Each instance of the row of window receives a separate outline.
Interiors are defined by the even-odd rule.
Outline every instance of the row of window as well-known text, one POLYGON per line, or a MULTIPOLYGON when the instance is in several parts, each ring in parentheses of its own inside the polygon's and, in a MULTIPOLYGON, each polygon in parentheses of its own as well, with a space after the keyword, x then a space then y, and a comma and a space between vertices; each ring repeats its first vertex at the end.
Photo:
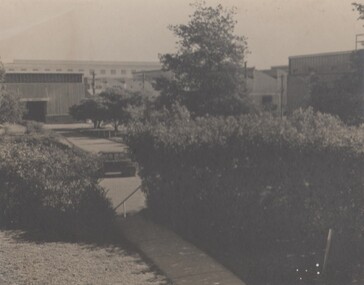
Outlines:
MULTIPOLYGON (((68 69, 64 71, 71 72, 78 72, 83 73, 86 71, 83 69, 68 69)), ((116 75, 119 71, 115 70, 117 69, 113 69, 109 71, 111 75, 116 75)), ((107 70, 103 69, 102 68, 99 72, 99 74, 104 75, 108 74, 107 73, 107 70)), ((94 72, 97 76, 98 72, 93 69, 89 69, 91 70, 88 70, 90 75, 92 75, 94 72)), ((118 74, 122 74, 125 75, 127 72, 127 70, 120 70, 120 73, 118 74)), ((40 69, 34 68, 33 69, 29 69, 29 71, 36 71, 34 72, 40 71, 40 69)), ((28 69, 26 68, 21 68, 20 71, 28 71, 28 69)), ((54 71, 61 72, 64 70, 59 68, 54 71)), ((9 68, 8 71, 17 71, 13 68, 9 68)), ((44 71, 52 71, 49 69, 44 69, 44 71)), ((134 72, 134 71, 135 70, 131 71, 134 72)))
POLYGON ((26 74, 18 73, 7 73, 5 76, 5 82, 8 83, 82 83, 82 75, 76 74, 42 74, 30 73, 26 74))

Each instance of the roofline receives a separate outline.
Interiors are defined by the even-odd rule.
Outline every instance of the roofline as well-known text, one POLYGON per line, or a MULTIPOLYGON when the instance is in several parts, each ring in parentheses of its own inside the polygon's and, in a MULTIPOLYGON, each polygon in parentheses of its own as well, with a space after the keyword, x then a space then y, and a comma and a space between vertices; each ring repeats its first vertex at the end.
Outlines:
POLYGON ((74 60, 57 60, 35 59, 14 59, 13 62, 7 63, 5 64, 69 64, 80 65, 78 64, 85 65, 89 64, 100 65, 160 65, 161 67, 161 63, 157 61, 106 61, 74 60))
POLYGON ((289 59, 299 58, 306 57, 314 57, 318 56, 333 55, 345 54, 349 54, 355 51, 356 50, 349 50, 351 51, 346 51, 330 52, 321 53, 311 54, 301 55, 289 56, 289 59))
POLYGON ((5 76, 9 74, 29 75, 45 75, 49 74, 56 75, 78 75, 83 76, 83 73, 77 72, 70 72, 66 73, 62 72, 42 72, 44 73, 38 72, 24 72, 10 71, 6 71, 5 76))
POLYGON ((272 68, 270 69, 276 69, 285 68, 289 68, 289 65, 274 65, 270 67, 272 68))

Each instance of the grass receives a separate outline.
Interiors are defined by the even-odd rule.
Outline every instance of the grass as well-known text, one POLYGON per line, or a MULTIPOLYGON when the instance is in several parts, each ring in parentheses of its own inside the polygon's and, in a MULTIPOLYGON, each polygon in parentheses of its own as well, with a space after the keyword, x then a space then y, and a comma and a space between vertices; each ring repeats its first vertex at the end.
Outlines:
POLYGON ((158 273, 152 270, 148 264, 142 260, 138 254, 133 253, 119 245, 96 245, 79 243, 57 242, 48 242, 32 240, 24 238, 24 232, 18 231, 0 230, 0 284, 61 284, 94 284, 157 285, 168 284, 168 281, 158 273))

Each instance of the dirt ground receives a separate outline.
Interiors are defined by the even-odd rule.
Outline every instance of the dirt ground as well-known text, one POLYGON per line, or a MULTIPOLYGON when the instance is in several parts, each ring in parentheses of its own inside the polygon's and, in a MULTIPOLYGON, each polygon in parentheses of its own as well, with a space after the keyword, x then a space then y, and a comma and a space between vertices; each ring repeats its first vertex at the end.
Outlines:
POLYGON ((152 271, 150 267, 144 262, 138 254, 130 253, 119 247, 113 246, 97 246, 87 244, 56 242, 46 242, 38 243, 21 239, 21 232, 11 231, 0 231, 0 284, 12 285, 53 284, 61 285, 64 284, 97 284, 154 285, 168 284, 167 280, 162 276, 152 271))

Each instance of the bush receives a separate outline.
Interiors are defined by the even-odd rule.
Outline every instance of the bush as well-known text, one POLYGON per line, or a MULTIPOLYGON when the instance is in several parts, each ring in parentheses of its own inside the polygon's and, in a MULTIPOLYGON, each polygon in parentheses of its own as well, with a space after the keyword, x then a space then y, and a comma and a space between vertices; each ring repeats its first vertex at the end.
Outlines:
POLYGON ((0 84, 0 124, 5 123, 15 123, 21 120, 22 117, 24 113, 24 105, 20 102, 19 97, 14 94, 10 93, 5 90, 1 89, 1 81, 0 84))
POLYGON ((88 236, 91 230, 96 229, 103 235, 113 221, 114 213, 109 202, 105 196, 104 190, 98 185, 96 175, 98 168, 95 158, 76 150, 71 149, 57 142, 52 137, 38 136, 5 137, 0 145, 0 210, 0 225, 20 227, 30 229, 38 229, 56 232, 71 238, 78 238, 84 235, 88 236))
MULTIPOLYGON (((312 251, 318 252, 321 260, 328 228, 334 228, 335 240, 344 242, 349 253, 349 245, 358 246, 364 232, 364 211, 363 178, 364 156, 363 133, 354 128, 347 128, 336 118, 314 112, 310 109, 297 111, 291 118, 281 120, 268 115, 260 116, 252 115, 224 118, 209 117, 192 120, 177 119, 169 124, 135 124, 130 127, 127 142, 139 166, 149 208, 154 217, 171 226, 186 236, 215 251, 220 249, 243 256, 250 252, 268 252, 281 248, 282 242, 289 241, 293 254, 312 251)), ((251 267, 252 271, 263 269, 267 275, 270 268, 259 265, 263 259, 251 267)), ((344 269, 345 256, 341 255, 336 261, 344 269)), ((275 278, 282 273, 274 269, 271 278, 275 278)), ((272 263, 279 257, 273 254, 272 263)), ((355 260, 355 255, 345 257, 355 260)), ((289 253, 286 246, 284 256, 289 253)), ((332 267, 336 266, 332 258, 332 267)), ((336 248, 342 247, 337 243, 336 248)))
POLYGON ((43 125, 42 123, 34 121, 23 121, 23 125, 24 125, 26 129, 25 133, 27 134, 42 133, 44 132, 43 125))

